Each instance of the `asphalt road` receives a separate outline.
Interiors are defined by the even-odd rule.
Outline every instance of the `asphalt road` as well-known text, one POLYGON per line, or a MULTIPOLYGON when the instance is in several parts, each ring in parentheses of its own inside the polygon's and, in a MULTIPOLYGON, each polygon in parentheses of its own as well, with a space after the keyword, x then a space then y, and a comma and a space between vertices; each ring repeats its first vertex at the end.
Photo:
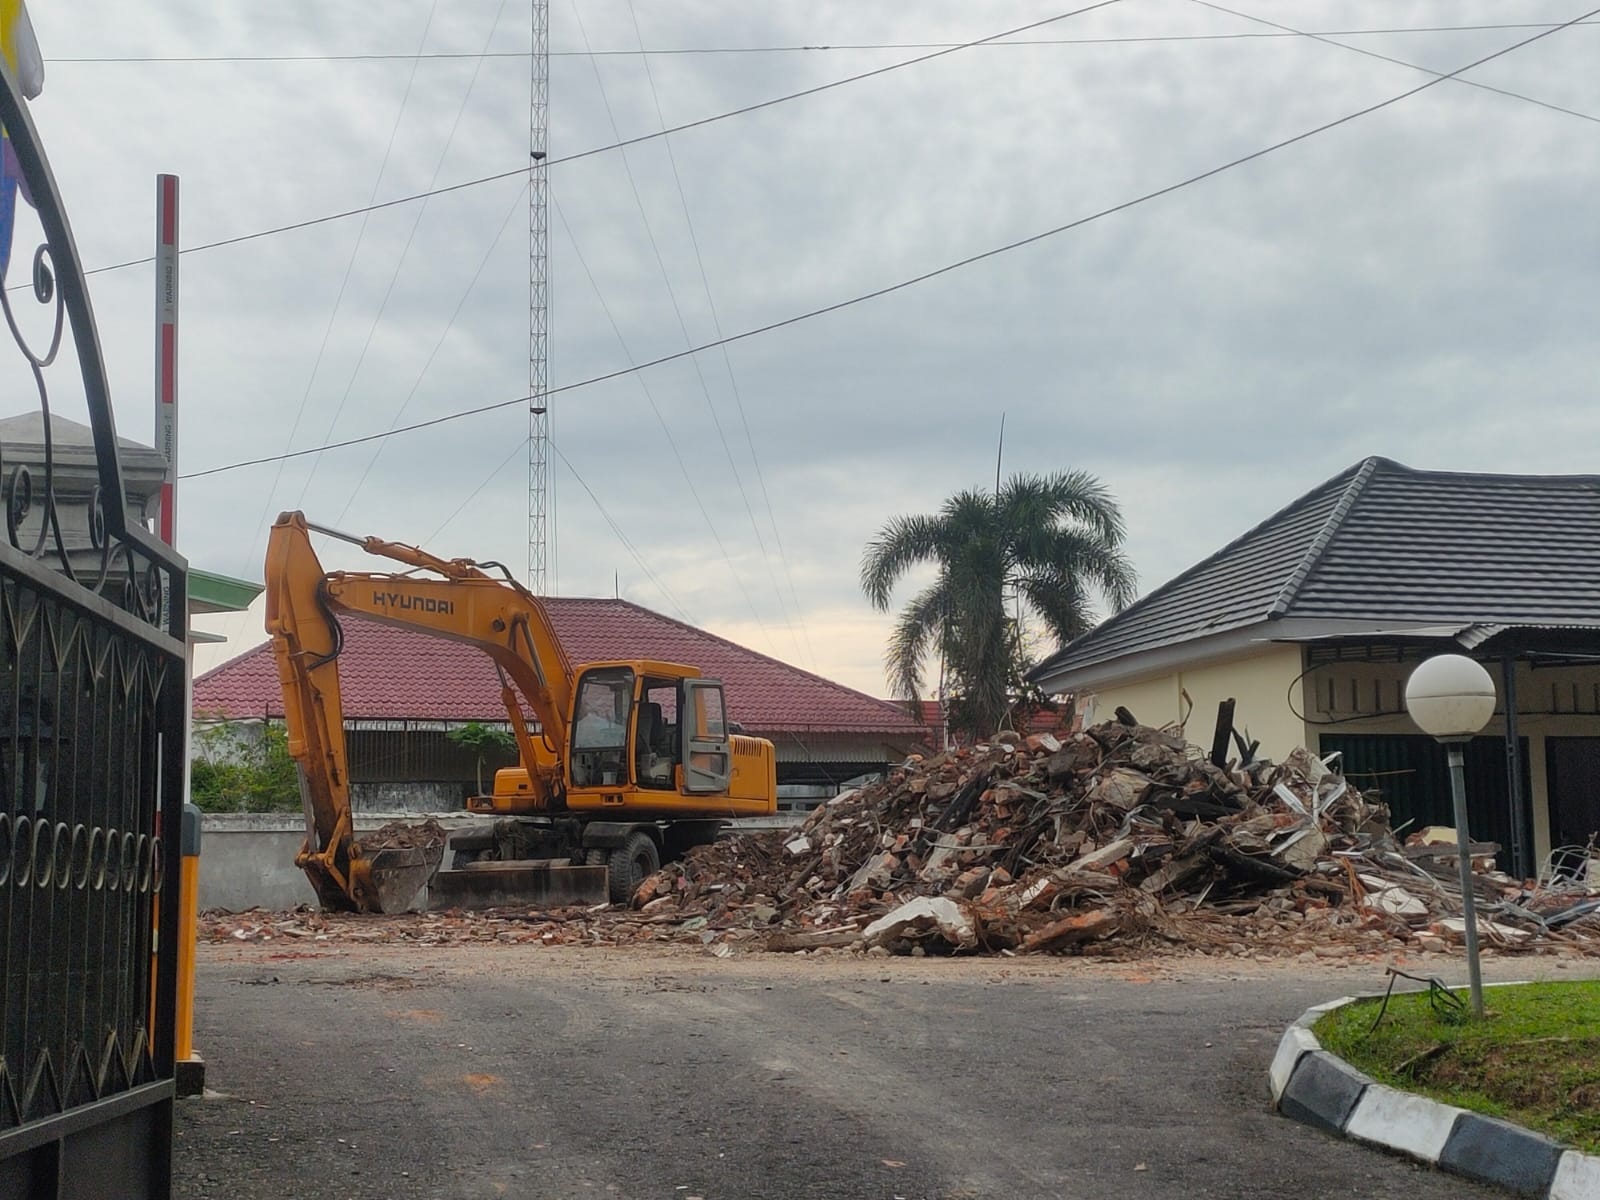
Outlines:
MULTIPOLYGON (((321 957, 273 957, 267 948, 202 948, 196 1035, 213 1095, 179 1104, 177 1196, 221 1200, 606 1197, 721 1200, 752 1198, 1225 1197, 1472 1197, 1498 1194, 1296 1125, 1268 1111, 1265 1071, 1282 1028, 1310 1003, 1383 984, 1381 964, 1340 971, 1313 965, 1221 967, 1208 960, 1153 966, 1067 960, 955 961, 741 956, 726 960, 664 952, 572 951, 510 946, 469 949, 361 948, 321 957)), ((1502 964, 1501 975, 1527 977, 1530 964, 1502 964)))

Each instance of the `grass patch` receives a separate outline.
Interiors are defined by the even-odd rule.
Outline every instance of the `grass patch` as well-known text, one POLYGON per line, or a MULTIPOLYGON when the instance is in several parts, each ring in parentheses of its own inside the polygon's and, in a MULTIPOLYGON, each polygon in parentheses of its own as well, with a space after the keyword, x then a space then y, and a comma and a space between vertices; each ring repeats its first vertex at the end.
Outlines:
POLYGON ((1430 1002, 1425 991, 1392 996, 1382 1021, 1373 1029, 1380 1001, 1361 1001, 1322 1017, 1314 1031, 1324 1047, 1379 1082, 1477 1112, 1510 1120, 1592 1153, 1600 1153, 1600 981, 1492 987, 1485 990, 1486 1018, 1480 1022, 1430 1002))

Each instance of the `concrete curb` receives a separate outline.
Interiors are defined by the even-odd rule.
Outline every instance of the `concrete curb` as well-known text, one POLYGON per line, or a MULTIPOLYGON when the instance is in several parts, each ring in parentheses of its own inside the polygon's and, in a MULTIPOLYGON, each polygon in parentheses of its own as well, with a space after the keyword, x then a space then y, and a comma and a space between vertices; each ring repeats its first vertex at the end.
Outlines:
POLYGON ((1310 1008, 1284 1032, 1268 1074, 1274 1106, 1284 1115, 1326 1131, 1386 1149, 1471 1179, 1498 1185, 1520 1195, 1558 1200, 1600 1200, 1600 1156, 1588 1155, 1506 1121, 1490 1118, 1376 1083, 1322 1048, 1311 1027, 1325 1014, 1362 997, 1346 997, 1310 1008))

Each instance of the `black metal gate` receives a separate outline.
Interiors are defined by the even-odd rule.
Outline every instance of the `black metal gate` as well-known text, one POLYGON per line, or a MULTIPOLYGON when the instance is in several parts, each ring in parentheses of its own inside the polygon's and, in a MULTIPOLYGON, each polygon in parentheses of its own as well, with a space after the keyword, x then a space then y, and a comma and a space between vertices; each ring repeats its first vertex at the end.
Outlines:
POLYGON ((53 178, 11 71, 0 64, 0 119, 7 143, 0 169, 0 307, 22 363, 14 373, 33 381, 37 397, 0 389, 8 408, 36 407, 38 436, 0 438, 0 989, 0 1197, 139 1199, 170 1196, 175 965, 176 921, 185 714, 185 566, 128 511, 101 354, 81 267, 53 178), (51 384, 59 396, 82 394, 93 435, 93 456, 67 453, 62 432, 72 426, 51 411, 51 384), (24 220, 42 232, 22 238, 24 220))

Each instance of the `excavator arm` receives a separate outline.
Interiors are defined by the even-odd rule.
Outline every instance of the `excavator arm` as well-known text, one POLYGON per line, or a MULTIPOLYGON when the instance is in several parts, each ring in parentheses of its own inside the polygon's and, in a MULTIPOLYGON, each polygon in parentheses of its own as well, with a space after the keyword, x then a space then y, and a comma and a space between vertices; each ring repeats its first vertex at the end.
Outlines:
POLYGON ((509 578, 496 578, 470 559, 441 559, 417 548, 374 538, 359 538, 311 524, 299 512, 282 514, 271 530, 266 561, 267 629, 272 641, 284 699, 289 751, 298 765, 307 824, 307 840, 296 862, 306 871, 325 906, 380 912, 395 907, 400 888, 385 887, 408 861, 386 874, 377 857, 364 855, 354 836, 337 658, 343 641, 338 614, 350 614, 474 646, 492 659, 500 675, 504 705, 534 786, 530 808, 558 808, 563 789, 558 748, 565 745, 573 684, 573 670, 539 599, 509 578), (313 530, 346 541, 411 568, 406 572, 326 572, 310 541, 313 530), (524 718, 524 703, 540 723, 535 737, 524 718))

